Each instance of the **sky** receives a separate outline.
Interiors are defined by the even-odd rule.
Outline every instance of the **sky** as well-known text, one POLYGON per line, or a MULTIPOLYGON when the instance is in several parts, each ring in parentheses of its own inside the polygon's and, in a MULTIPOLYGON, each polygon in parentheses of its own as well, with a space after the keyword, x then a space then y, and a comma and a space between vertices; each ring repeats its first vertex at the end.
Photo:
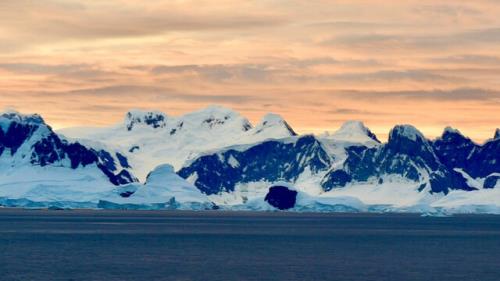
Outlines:
POLYGON ((452 126, 479 142, 492 137, 495 128, 500 126, 500 0, 456 1, 400 0, 388 1, 340 0, 324 1, 270 0, 248 1, 236 0, 198 1, 180 0, 158 1, 122 0, 103 1, 57 0, 1 0, 0 8, 0 108, 14 108, 25 113, 39 113, 55 128, 75 126, 104 126, 119 122, 130 108, 161 110, 170 115, 178 115, 214 104, 226 106, 238 111, 255 123, 268 111, 280 114, 300 133, 335 131, 345 120, 360 120, 383 139, 395 124, 413 124, 430 138, 440 135, 446 126, 452 126))

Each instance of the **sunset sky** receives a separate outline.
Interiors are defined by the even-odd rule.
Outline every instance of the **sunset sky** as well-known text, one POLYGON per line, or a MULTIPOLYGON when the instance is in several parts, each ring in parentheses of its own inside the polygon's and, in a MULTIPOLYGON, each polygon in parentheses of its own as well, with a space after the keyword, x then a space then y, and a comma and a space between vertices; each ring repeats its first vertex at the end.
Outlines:
POLYGON ((213 104, 218 104, 236 109, 255 123, 265 112, 278 112, 300 133, 335 130, 346 120, 361 120, 383 139, 395 124, 412 123, 429 137, 439 136, 445 126, 452 125, 479 142, 491 137, 500 124, 500 0, 451 1, 447 0, 312 1, 278 0, 244 1, 237 0, 197 1, 139 1, 1 0, 0 5, 0 108, 13 108, 26 113, 39 113, 55 128, 72 126, 109 125, 120 121, 127 110, 133 108, 162 110, 168 114, 177 115, 213 104))

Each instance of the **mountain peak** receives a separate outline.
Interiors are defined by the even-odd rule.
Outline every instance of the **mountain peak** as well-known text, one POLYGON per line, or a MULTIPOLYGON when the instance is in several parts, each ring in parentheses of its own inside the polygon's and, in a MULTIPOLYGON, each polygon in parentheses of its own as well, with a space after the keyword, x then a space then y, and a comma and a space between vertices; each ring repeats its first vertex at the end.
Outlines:
POLYGON ((185 124, 191 124, 191 126, 199 127, 197 126, 207 127, 211 129, 222 128, 228 129, 229 128, 236 128, 239 130, 245 131, 249 130, 251 126, 250 122, 246 118, 236 111, 229 108, 217 105, 211 105, 207 107, 184 115, 180 117, 181 122, 185 124))
POLYGON ((370 131, 364 124, 363 122, 354 120, 350 120, 345 122, 331 137, 335 140, 340 141, 365 144, 368 143, 380 143, 375 134, 370 131))
POLYGON ((125 120, 125 125, 128 131, 130 131, 139 124, 143 124, 150 127, 155 128, 162 128, 166 126, 166 122, 167 118, 166 114, 160 111, 152 110, 154 111, 132 110, 126 113, 125 120))
POLYGON ((42 117, 38 114, 24 114, 17 112, 19 111, 11 110, 7 110, 1 113, 0 114, 0 118, 9 121, 14 121, 20 123, 27 123, 40 125, 41 124, 45 124, 45 122, 42 117))
POLYGON ((390 141, 395 139, 402 138, 408 139, 412 141, 423 140, 425 140, 425 138, 421 132, 413 126, 411 125, 396 125, 391 131, 389 134, 389 143, 390 141))
POLYGON ((494 139, 497 140, 495 139, 500 139, 500 128, 497 128, 494 135, 494 139))
POLYGON ((272 128, 282 128, 284 132, 283 136, 293 136, 298 135, 284 119, 281 115, 276 114, 272 113, 266 113, 260 121, 255 128, 256 134, 262 132, 266 130, 270 130, 272 128))
POLYGON ((444 130, 442 134, 441 139, 445 140, 458 139, 469 139, 463 135, 459 130, 449 126, 447 126, 444 130))
POLYGON ((461 132, 457 129, 454 128, 450 126, 446 126, 448 127, 445 127, 443 134, 443 135, 447 133, 460 134, 461 136, 461 132))

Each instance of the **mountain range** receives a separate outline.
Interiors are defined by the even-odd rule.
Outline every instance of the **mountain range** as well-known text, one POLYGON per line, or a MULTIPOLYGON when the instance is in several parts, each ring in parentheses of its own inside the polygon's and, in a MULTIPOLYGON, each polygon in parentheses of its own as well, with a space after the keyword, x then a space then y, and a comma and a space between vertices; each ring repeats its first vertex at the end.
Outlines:
POLYGON ((412 125, 396 125, 390 132, 387 142, 382 142, 360 121, 347 121, 336 133, 317 135, 298 135, 280 115, 267 114, 255 125, 242 115, 230 109, 218 106, 210 107, 180 116, 170 116, 162 112, 134 110, 127 112, 122 123, 104 128, 72 128, 55 131, 37 114, 26 115, 13 111, 0 113, 0 205, 27 207, 142 209, 197 209, 262 210, 288 209, 298 211, 330 211, 417 212, 434 214, 455 213, 500 213, 500 130, 496 129, 492 138, 480 145, 449 126, 437 139, 428 139, 412 125))

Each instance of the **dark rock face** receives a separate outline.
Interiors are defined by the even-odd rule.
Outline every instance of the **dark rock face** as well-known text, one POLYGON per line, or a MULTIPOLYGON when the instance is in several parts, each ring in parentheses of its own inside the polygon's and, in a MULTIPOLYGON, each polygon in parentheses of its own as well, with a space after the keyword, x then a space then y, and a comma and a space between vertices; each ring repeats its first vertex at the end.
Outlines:
POLYGON ((471 139, 465 137, 457 131, 451 130, 445 130, 442 137, 433 142, 433 146, 437 156, 441 162, 445 165, 450 168, 465 168, 468 164, 468 158, 474 150, 476 150, 479 146, 474 143, 471 139))
POLYGON ((265 180, 270 182, 281 180, 293 182, 308 168, 314 173, 328 169, 333 161, 323 148, 319 141, 313 136, 308 135, 297 138, 290 142, 276 141, 266 141, 251 147, 243 151, 239 151, 232 149, 218 153, 209 155, 201 156, 188 166, 181 169, 178 173, 181 177, 186 178, 196 174, 196 180, 194 183, 202 192, 209 195, 227 191, 233 191, 237 183, 245 183, 265 180))
POLYGON ((426 171, 429 176, 429 181, 432 192, 437 193, 442 192, 446 194, 451 189, 455 189, 474 190, 467 185, 465 179, 458 173, 449 169, 441 163, 436 155, 430 142, 424 138, 422 134, 413 127, 408 125, 401 125, 395 127, 390 133, 388 143, 378 147, 368 148, 362 146, 347 148, 348 157, 342 170, 337 170, 329 172, 325 177, 322 184, 325 190, 344 186, 351 181, 357 181, 362 182, 374 177, 379 179, 385 175, 399 175, 412 181, 419 182, 424 180, 424 176, 420 171, 426 171))
POLYGON ((445 131, 442 137, 434 142, 433 146, 440 161, 450 169, 458 168, 462 169, 471 176, 475 178, 479 177, 481 178, 486 177, 495 172, 500 172, 500 138, 490 140, 481 146, 474 143, 469 139, 456 132, 445 131))
POLYGON ((493 175, 488 177, 487 177, 484 182, 483 188, 488 189, 490 189, 495 188, 495 187, 500 180, 500 176, 493 175))
POLYGON ((136 150, 140 150, 140 147, 136 145, 134 146, 133 146, 128 150, 130 153, 134 153, 136 150))
POLYGON ((294 207, 296 202, 297 191, 291 190, 284 186, 271 186, 264 200, 274 207, 282 210, 286 210, 294 207))
POLYGON ((163 114, 152 112, 146 112, 136 116, 133 112, 128 112, 126 116, 127 121, 127 125, 126 126, 128 131, 132 130, 136 124, 145 124, 153 128, 162 128, 166 126, 165 122, 166 118, 163 114))
POLYGON ((96 151, 87 149, 87 148, 82 145, 78 143, 67 144, 65 151, 70 158, 71 160, 71 166, 74 170, 75 169, 80 165, 84 166, 89 165, 98 161, 98 154, 96 151))
POLYGON ((285 127, 291 136, 296 136, 298 135, 289 124, 285 121, 283 121, 283 123, 285 127))
POLYGON ((123 168, 131 168, 131 167, 128 162, 128 160, 125 156, 120 153, 116 153, 116 156, 120 164, 123 168))
POLYGON ((120 195, 121 197, 126 198, 130 197, 133 193, 134 195, 134 192, 130 191, 123 191, 125 192, 121 192, 120 195))
POLYGON ((379 143, 381 143, 380 141, 375 134, 368 129, 367 130, 367 134, 370 138, 379 143))
MULTIPOLYGON (((4 115, 0 116, 8 120, 8 127, 5 133, 0 127, 0 156, 4 153, 6 149, 10 149, 11 157, 19 153, 19 148, 24 145, 29 145, 23 152, 29 151, 29 155, 23 155, 23 157, 29 157, 29 163, 33 165, 45 166, 57 163, 65 159, 69 159, 70 163, 70 168, 75 169, 79 167, 94 164, 108 177, 113 184, 118 185, 137 181, 127 170, 119 169, 114 159, 108 151, 90 149, 78 143, 69 143, 65 140, 61 139, 49 126, 45 124, 41 118, 36 115, 32 116, 23 116, 15 114, 4 115)), ((127 163, 124 157, 119 161, 121 165, 127 163)), ((124 168, 129 166, 120 165, 124 168)))
POLYGON ((322 182, 322 186, 325 191, 328 191, 334 188, 346 187, 345 186, 346 184, 352 181, 352 179, 351 175, 346 172, 342 170, 336 170, 329 172, 325 177, 322 182))
POLYGON ((474 151, 474 153, 469 157, 468 161, 468 165, 465 170, 467 173, 473 177, 485 177, 491 174, 496 172, 500 172, 500 137, 499 139, 491 140, 487 142, 483 145, 474 151))
MULTIPOLYGON (((64 145, 60 139, 54 135, 50 135, 42 139, 38 142, 34 144, 31 156, 31 164, 37 164, 41 166, 45 166, 54 163, 59 160, 64 158, 65 153, 63 147, 64 145)), ((76 167, 79 165, 76 163, 71 163, 72 167, 76 167)), ((70 159, 76 159, 76 157, 70 157, 70 159)))
POLYGON ((2 142, 2 146, 6 148, 10 148, 11 152, 11 156, 15 154, 20 146, 25 142, 27 138, 31 136, 38 127, 38 125, 34 124, 24 124, 13 122, 8 128, 6 132, 1 136, 0 142, 2 142))

